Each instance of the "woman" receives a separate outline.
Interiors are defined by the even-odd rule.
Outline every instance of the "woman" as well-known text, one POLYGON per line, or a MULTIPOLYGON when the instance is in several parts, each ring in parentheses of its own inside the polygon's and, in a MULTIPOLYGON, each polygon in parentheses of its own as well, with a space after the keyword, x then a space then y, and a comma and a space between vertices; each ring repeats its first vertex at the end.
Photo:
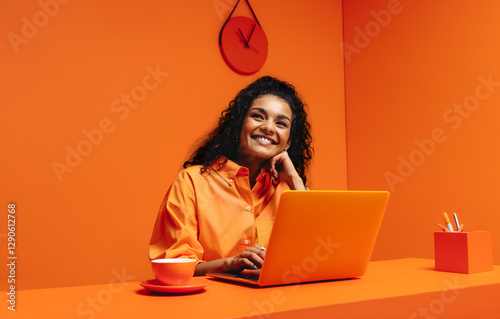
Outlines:
POLYGON ((217 126, 193 153, 169 189, 162 203, 154 228, 149 248, 150 259, 165 258, 193 258, 199 260, 194 275, 204 275, 211 272, 238 271, 249 268, 259 268, 262 264, 280 196, 285 189, 304 190, 307 179, 305 173, 312 155, 310 128, 304 106, 293 86, 275 78, 266 76, 260 78, 238 93, 236 97, 222 113, 217 126))

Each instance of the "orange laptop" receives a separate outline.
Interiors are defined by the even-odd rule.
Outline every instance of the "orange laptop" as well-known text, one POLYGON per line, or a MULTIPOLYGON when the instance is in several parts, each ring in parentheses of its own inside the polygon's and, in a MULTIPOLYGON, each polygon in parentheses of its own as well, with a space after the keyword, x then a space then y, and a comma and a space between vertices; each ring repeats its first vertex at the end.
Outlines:
POLYGON ((307 282, 361 277, 365 274, 377 236, 389 197, 389 192, 383 191, 285 191, 281 197, 265 258, 261 269, 257 271, 245 271, 241 273, 212 273, 207 275, 215 278, 240 282, 261 286, 271 286, 307 282))

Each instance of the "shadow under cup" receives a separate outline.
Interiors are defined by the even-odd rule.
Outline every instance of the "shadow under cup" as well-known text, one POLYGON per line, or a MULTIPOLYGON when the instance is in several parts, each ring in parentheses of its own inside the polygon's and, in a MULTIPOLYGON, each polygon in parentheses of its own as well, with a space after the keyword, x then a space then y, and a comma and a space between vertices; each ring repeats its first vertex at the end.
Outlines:
POLYGON ((161 284, 171 286, 182 286, 187 285, 190 281, 194 274, 195 269, 196 265, 196 260, 187 258, 167 258, 163 259, 159 259, 151 260, 152 268, 154 274, 156 278, 161 284))

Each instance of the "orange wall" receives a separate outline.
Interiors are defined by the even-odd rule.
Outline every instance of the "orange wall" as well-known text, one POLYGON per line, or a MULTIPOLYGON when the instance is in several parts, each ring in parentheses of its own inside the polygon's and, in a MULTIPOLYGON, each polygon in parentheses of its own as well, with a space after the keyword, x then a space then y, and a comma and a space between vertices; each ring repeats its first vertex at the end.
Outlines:
MULTIPOLYGON (((238 91, 259 76, 270 74, 293 83, 308 104, 316 152, 311 172, 311 187, 318 189, 346 189, 346 177, 343 56, 337 45, 342 41, 341 1, 275 1, 253 0, 252 5, 269 39, 269 56, 262 70, 251 76, 241 76, 231 71, 222 60, 217 43, 218 33, 235 0, 173 1, 31 1, 4 1, 0 3, 0 99, 2 114, 0 122, 4 138, 0 140, 2 155, 0 168, 2 177, 1 202, 6 212, 8 202, 17 203, 16 252, 18 257, 17 284, 20 289, 106 283, 116 279, 117 272, 126 280, 143 280, 152 277, 147 256, 147 246, 157 211, 163 196, 195 141, 214 125, 219 114, 238 91), (50 4, 43 9, 40 3, 50 4)), ((7 245, 7 213, 0 221, 0 240, 4 253, 7 245)), ((237 14, 248 15, 246 6, 242 2, 237 14)))
POLYGON ((500 21, 498 17, 500 6, 496 1, 421 1, 358 0, 343 2, 344 22, 344 40, 346 51, 346 112, 348 167, 348 185, 350 189, 384 189, 392 191, 392 195, 374 254, 373 259, 386 259, 410 256, 433 258, 433 232, 439 230, 437 223, 443 223, 442 212, 457 212, 466 230, 489 230, 493 232, 494 263, 500 264, 500 199, 498 195, 500 175, 500 59, 500 21))

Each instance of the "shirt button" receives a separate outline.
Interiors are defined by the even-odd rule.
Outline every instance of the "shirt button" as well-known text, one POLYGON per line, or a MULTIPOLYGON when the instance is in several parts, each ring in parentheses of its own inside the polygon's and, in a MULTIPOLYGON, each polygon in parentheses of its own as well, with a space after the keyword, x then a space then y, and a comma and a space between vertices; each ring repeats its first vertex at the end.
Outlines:
POLYGON ((229 179, 228 181, 230 184, 233 183, 233 179, 229 179))
POLYGON ((250 211, 252 209, 251 206, 247 206, 246 209, 248 211, 250 211))
POLYGON ((249 240, 245 240, 244 244, 245 243, 247 245, 251 242, 249 240))

